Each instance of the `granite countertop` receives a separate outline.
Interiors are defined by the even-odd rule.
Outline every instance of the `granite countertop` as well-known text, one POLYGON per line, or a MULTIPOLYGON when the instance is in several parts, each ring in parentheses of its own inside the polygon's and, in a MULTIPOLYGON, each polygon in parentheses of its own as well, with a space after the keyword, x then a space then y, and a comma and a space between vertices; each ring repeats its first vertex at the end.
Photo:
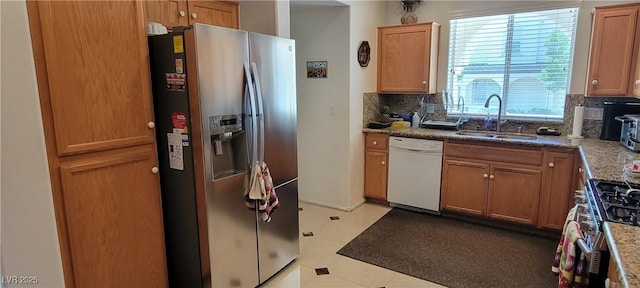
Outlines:
MULTIPOLYGON (((566 148, 578 149, 582 139, 570 139, 564 136, 550 136, 534 135, 538 138, 534 140, 484 137, 461 135, 455 134, 460 131, 443 130, 422 128, 395 128, 375 129, 365 128, 362 132, 371 133, 385 133, 394 136, 417 138, 440 140, 448 139, 490 143, 496 143, 511 144, 527 146, 566 148)), ((530 135, 528 134, 502 133, 467 130, 461 132, 480 133, 487 133, 503 135, 530 135)))
MULTIPOLYGON (((454 131, 419 128, 397 128, 375 129, 364 128, 362 132, 371 133, 384 133, 395 136, 440 140, 446 139, 489 143, 498 143, 540 147, 550 147, 574 149, 579 149, 583 162, 586 163, 587 177, 592 178, 608 180, 639 182, 640 180, 631 179, 625 177, 622 167, 625 158, 640 160, 640 153, 633 152, 620 145, 617 141, 609 141, 591 138, 581 139, 570 139, 565 136, 539 136, 534 140, 527 140, 495 138, 459 135, 454 131)), ((609 263, 616 266, 620 277, 620 282, 624 288, 640 287, 640 258, 638 254, 640 250, 640 227, 636 227, 618 223, 606 222, 604 226, 605 236, 615 263, 609 263)))
POLYGON ((628 288, 635 287, 640 287, 640 258, 638 254, 640 246, 640 228, 628 225, 611 222, 605 222, 604 229, 608 246, 615 263, 609 263, 609 265, 615 264, 617 269, 622 287, 628 288))

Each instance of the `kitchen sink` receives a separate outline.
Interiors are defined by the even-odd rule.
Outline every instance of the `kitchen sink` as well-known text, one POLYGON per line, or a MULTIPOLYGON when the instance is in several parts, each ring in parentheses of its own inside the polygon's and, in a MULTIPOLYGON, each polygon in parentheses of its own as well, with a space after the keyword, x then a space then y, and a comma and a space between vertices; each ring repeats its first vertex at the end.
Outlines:
POLYGON ((459 131, 457 132, 455 132, 455 134, 464 136, 477 137, 482 137, 491 138, 497 135, 493 134, 492 134, 480 132, 459 131))
POLYGON ((461 131, 457 131, 459 132, 455 132, 455 134, 463 136, 475 137, 490 138, 502 139, 519 140, 534 140, 538 139, 538 137, 533 135, 517 135, 503 134, 499 134, 488 132, 461 131))
POLYGON ((506 139, 525 140, 536 140, 537 138, 537 136, 529 135, 496 135, 493 137, 498 138, 506 139))

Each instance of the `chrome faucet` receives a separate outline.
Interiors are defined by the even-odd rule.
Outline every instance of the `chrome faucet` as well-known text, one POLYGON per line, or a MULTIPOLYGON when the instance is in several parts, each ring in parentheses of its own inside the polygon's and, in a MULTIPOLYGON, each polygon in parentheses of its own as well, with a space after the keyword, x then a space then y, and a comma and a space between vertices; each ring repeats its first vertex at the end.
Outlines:
POLYGON ((499 103, 498 119, 497 120, 496 132, 500 132, 501 128, 501 123, 502 105, 502 100, 500 96, 496 94, 493 94, 489 96, 486 101, 484 107, 487 108, 489 107, 489 103, 492 98, 495 97, 498 99, 499 103))
POLYGON ((460 112, 458 120, 458 124, 459 126, 463 124, 465 120, 464 113, 465 103, 464 99, 461 94, 458 98, 458 101, 457 108, 460 112), (460 110, 460 106, 462 102, 462 110, 460 110))

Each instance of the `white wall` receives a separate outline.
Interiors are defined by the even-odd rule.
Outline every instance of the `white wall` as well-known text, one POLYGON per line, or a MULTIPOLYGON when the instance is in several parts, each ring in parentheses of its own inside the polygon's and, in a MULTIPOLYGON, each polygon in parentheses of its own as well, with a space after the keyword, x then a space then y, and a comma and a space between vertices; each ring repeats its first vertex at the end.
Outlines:
MULTIPOLYGON (((57 235, 42 123, 25 1, 1 1, 1 71, 2 78, 1 137, 2 181, 0 186, 2 239, 1 256, 3 276, 38 276, 39 287, 64 287, 62 267, 57 235)), ((5 285, 5 287, 25 287, 25 285, 5 285)))
POLYGON ((265 0, 261 1, 239 0, 239 15, 240 29, 243 30, 260 33, 277 36, 276 13, 276 0, 265 0))
POLYGON ((262 0, 258 1, 254 0, 238 0, 239 4, 239 15, 240 29, 243 30, 277 36, 286 38, 290 38, 290 0, 262 0))
POLYGON ((375 91, 376 71, 376 58, 375 45, 378 26, 382 26, 385 17, 383 1, 308 1, 300 5, 294 5, 291 9, 291 37, 296 40, 298 77, 297 82, 298 104, 298 117, 300 197, 302 201, 310 202, 345 210, 351 210, 363 203, 364 159, 364 144, 362 131, 363 93, 375 91), (328 79, 306 79, 306 60, 328 60, 328 79), (360 41, 369 41, 372 51, 371 60, 367 68, 360 67, 357 61, 357 51, 360 41))
POLYGON ((276 24, 276 36, 287 38, 290 38, 290 0, 276 0, 276 14, 275 18, 276 24))
POLYGON ((384 26, 384 20, 386 9, 386 1, 345 1, 350 7, 350 33, 349 54, 350 76, 349 107, 349 154, 350 178, 351 178, 349 199, 348 201, 350 208, 354 208, 363 202, 364 184, 364 137, 362 132, 363 126, 363 93, 376 91, 377 53, 377 26, 384 26), (357 55, 357 49, 362 41, 368 41, 371 48, 371 59, 367 67, 361 67, 358 62, 357 55))
MULTIPOLYGON (((473 13, 491 13, 502 12, 506 13, 537 6, 554 5, 553 1, 423 1, 421 6, 415 12, 421 22, 437 22, 441 24, 441 29, 438 64, 438 76, 436 92, 446 88, 448 61, 449 22, 451 14, 470 11, 476 11, 473 13)), ((578 20, 570 89, 570 94, 584 94, 591 28, 591 12, 593 7, 633 2, 637 1, 592 1, 584 0, 581 5, 578 20)), ((387 3, 386 25, 400 25, 400 19, 403 13, 402 6, 394 1, 387 3)))
POLYGON ((348 154, 349 140, 348 135, 349 81, 348 48, 349 30, 349 8, 343 6, 317 7, 309 8, 312 6, 298 7, 291 7, 291 35, 296 41, 298 124, 299 199, 299 200, 347 210, 347 198, 349 186, 348 154), (328 78, 306 78, 306 61, 328 61, 328 78))

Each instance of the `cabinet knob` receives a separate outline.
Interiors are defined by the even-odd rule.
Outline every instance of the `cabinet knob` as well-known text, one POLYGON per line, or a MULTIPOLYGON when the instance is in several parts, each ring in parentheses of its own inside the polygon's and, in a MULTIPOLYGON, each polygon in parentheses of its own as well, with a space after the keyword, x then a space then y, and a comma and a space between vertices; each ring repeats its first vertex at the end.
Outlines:
POLYGON ((489 177, 489 175, 487 174, 483 174, 483 178, 485 178, 485 179, 489 177))
POLYGON ((597 85, 598 84, 598 80, 594 80, 590 83, 592 83, 592 85, 597 85))
POLYGON ((152 122, 148 122, 147 126, 149 126, 147 127, 151 129, 155 128, 155 123, 151 121, 152 122))
POLYGON ((494 175, 490 175, 489 178, 489 179, 493 179, 496 177, 494 175))
POLYGON ((151 171, 153 174, 157 174, 159 172, 159 168, 157 167, 152 167, 151 171))
POLYGON ((179 13, 180 16, 183 17, 187 14, 186 13, 184 10, 180 10, 179 13))
POLYGON ((377 145, 379 143, 377 141, 373 141, 373 145, 377 145))
POLYGON ((422 81, 422 84, 425 85, 427 84, 427 81, 422 81))
POLYGON ((548 167, 552 168, 556 165, 552 162, 550 162, 549 164, 548 162, 548 167))
POLYGON ((583 173, 584 171, 584 169, 580 167, 579 170, 578 168, 579 173, 583 173))
POLYGON ((195 12, 191 14, 191 17, 194 19, 198 18, 197 17, 197 15, 195 12))
POLYGON ((381 165, 385 165, 386 164, 385 161, 381 161, 381 165))

